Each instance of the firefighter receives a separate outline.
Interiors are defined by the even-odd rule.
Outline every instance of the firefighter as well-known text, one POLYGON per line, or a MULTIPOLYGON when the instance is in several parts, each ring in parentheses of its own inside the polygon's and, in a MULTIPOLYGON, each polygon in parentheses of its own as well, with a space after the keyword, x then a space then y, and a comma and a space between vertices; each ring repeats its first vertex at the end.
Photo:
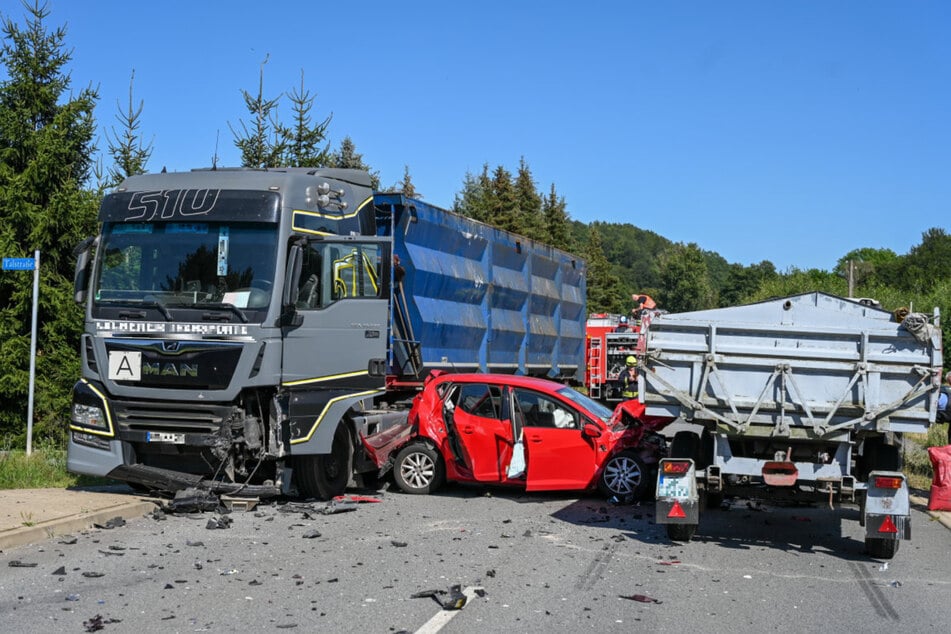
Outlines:
POLYGON ((637 371, 637 360, 635 356, 630 355, 625 359, 626 367, 619 377, 619 383, 622 399, 627 400, 638 398, 637 371))

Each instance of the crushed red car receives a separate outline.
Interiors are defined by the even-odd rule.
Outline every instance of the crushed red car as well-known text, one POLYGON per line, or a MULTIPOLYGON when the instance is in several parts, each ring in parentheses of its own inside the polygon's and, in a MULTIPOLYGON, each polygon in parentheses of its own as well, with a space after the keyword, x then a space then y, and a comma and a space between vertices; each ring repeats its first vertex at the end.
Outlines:
POLYGON ((513 375, 433 372, 413 402, 406 423, 362 439, 365 449, 383 473, 391 469, 396 484, 404 493, 431 494, 446 481, 522 487, 527 491, 578 490, 600 490, 604 495, 628 499, 641 497, 652 487, 657 461, 666 454, 666 440, 657 432, 674 419, 644 416, 644 406, 636 400, 621 402, 614 411, 570 387, 550 380, 513 375))

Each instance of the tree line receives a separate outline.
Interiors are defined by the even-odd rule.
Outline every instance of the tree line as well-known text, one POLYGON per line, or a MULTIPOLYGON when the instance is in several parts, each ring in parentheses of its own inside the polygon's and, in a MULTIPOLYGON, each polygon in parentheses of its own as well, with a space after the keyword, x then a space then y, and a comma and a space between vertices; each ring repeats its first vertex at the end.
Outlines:
MULTIPOLYGON (((73 300, 74 246, 96 231, 97 207, 105 191, 130 175, 146 172, 152 149, 142 133, 144 102, 134 100, 134 73, 130 80, 128 103, 115 114, 120 127, 105 132, 108 169, 97 162, 95 111, 100 96, 93 86, 74 90, 67 67, 72 58, 64 27, 47 28, 49 8, 37 0, 27 10, 23 26, 3 15, 0 63, 7 73, 0 86, 0 254, 11 257, 42 251, 34 413, 36 437, 62 443, 67 428, 72 386, 80 375, 82 312, 73 300)), ((837 294, 876 297, 888 309, 930 310, 935 305, 946 315, 951 307, 951 237, 942 228, 925 231, 921 243, 902 255, 883 249, 864 248, 844 254, 833 271, 791 269, 780 273, 769 260, 748 266, 733 264, 695 244, 674 243, 634 224, 574 221, 554 182, 540 190, 525 157, 520 157, 514 173, 501 164, 464 175, 452 211, 573 253, 587 261, 588 312, 627 313, 633 306, 631 294, 649 293, 666 311, 677 312, 717 307, 816 290, 837 294)), ((401 181, 382 187, 379 173, 368 166, 349 135, 333 150, 327 139, 332 120, 315 114, 315 95, 307 90, 302 72, 299 86, 275 96, 264 95, 264 63, 256 91, 240 91, 249 118, 229 125, 244 167, 306 166, 355 168, 369 171, 375 187, 420 197, 406 165, 401 181), (289 102, 290 116, 282 120, 280 111, 289 102)), ((24 273, 4 272, 0 284, 0 446, 23 446, 29 375, 32 286, 24 273)), ((951 332, 944 326, 944 342, 951 342, 951 332)))

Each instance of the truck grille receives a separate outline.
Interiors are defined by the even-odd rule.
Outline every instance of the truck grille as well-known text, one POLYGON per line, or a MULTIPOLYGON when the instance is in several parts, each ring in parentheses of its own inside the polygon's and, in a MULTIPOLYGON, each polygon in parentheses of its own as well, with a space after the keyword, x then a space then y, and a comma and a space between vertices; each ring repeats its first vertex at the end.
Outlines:
POLYGON ((232 412, 232 406, 221 405, 182 403, 145 402, 128 403, 113 400, 112 405, 120 431, 160 431, 182 433, 217 433, 224 422, 228 420, 232 412))

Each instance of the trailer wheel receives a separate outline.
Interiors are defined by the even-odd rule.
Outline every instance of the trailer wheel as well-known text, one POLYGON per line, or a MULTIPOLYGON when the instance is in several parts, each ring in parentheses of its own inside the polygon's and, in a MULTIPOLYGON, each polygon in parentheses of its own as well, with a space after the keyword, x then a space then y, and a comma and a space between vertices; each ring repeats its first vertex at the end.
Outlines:
POLYGON ((295 461, 294 474, 299 489, 305 496, 328 500, 345 492, 352 473, 352 442, 345 424, 340 423, 335 431, 330 454, 300 456, 295 461))
POLYGON ((441 456, 430 446, 424 443, 412 443, 399 451, 396 457, 393 470, 395 483, 403 492, 411 494, 430 494, 440 487, 444 479, 444 467, 441 456))
POLYGON ((601 493, 607 497, 616 496, 623 498, 641 499, 647 491, 649 480, 647 468, 645 464, 636 452, 632 450, 625 450, 613 456, 606 462, 598 481, 598 487, 601 493))
POLYGON ((865 543, 867 555, 879 559, 892 559, 896 554, 899 548, 900 540, 895 539, 866 538, 865 543))
POLYGON ((697 524, 666 524, 666 529, 668 537, 671 541, 689 542, 692 538, 697 528, 697 524))

